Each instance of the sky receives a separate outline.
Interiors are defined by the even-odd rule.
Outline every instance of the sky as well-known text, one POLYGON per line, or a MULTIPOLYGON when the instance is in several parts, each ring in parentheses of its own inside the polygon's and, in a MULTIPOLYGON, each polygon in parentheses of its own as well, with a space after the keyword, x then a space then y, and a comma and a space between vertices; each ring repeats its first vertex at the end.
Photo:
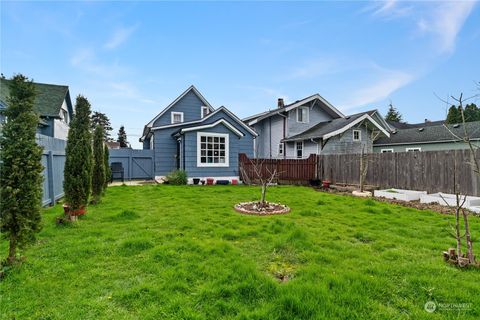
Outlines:
POLYGON ((39 82, 68 85, 73 101, 78 94, 86 96, 92 104, 92 109, 106 113, 112 121, 114 138, 120 125, 124 125, 131 145, 138 148, 143 126, 193 83, 214 107, 226 106, 241 118, 276 107, 277 98, 284 98, 287 103, 318 93, 347 115, 376 108, 384 115, 390 103, 397 107, 405 120, 411 123, 445 118, 448 97, 460 95, 471 96, 480 92, 480 7, 476 1, 386 1, 296 2, 122 2, 93 1, 83 2, 0 2, 0 70, 7 78, 19 72, 39 82))

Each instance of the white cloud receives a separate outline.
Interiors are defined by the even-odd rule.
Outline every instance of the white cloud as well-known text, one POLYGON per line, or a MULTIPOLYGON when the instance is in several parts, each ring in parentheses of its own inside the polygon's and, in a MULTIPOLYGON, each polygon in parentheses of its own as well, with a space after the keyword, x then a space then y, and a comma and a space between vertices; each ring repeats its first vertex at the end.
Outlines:
POLYGON ((429 4, 436 6, 427 12, 426 16, 420 18, 417 22, 418 30, 422 33, 427 34, 431 34, 436 37, 439 51, 450 53, 454 51, 456 39, 464 24, 474 7, 476 2, 474 1, 457 1, 453 2, 445 2, 429 4))
POLYGON ((122 27, 117 29, 109 40, 105 43, 104 48, 107 49, 115 49, 126 41, 137 28, 139 26, 137 25, 126 28, 122 27))
POLYGON ((389 97, 392 93, 408 84, 414 80, 415 76, 409 73, 403 71, 382 69, 382 73, 375 80, 363 87, 354 91, 349 94, 351 98, 345 103, 341 104, 343 110, 353 109, 367 104, 376 102, 389 97))

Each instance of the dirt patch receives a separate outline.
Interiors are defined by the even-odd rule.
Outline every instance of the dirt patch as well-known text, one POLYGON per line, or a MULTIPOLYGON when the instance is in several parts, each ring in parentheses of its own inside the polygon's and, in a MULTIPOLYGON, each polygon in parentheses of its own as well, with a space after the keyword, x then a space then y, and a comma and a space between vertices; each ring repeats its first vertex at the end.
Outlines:
POLYGON ((238 212, 244 214, 259 215, 263 216, 268 215, 284 214, 289 213, 291 209, 288 206, 280 204, 267 202, 263 205, 259 202, 243 202, 245 203, 240 203, 234 206, 234 209, 238 212))
MULTIPOLYGON (((420 210, 428 210, 438 212, 442 214, 446 214, 449 215, 453 214, 453 208, 449 208, 448 206, 444 206, 437 204, 431 203, 433 204, 428 204, 420 203, 419 200, 407 202, 408 201, 403 201, 378 197, 374 197, 373 199, 379 202, 389 203, 420 210)), ((337 188, 334 189, 332 188, 327 189, 323 188, 313 188, 317 191, 348 196, 352 196, 352 192, 343 189, 341 190, 337 188)), ((472 215, 480 216, 479 214, 466 210, 468 212, 472 215)))

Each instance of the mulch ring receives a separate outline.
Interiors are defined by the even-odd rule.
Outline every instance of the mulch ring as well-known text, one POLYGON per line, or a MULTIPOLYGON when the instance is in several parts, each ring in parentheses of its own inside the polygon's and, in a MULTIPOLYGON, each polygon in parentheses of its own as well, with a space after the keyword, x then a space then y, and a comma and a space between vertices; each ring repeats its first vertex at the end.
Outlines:
MULTIPOLYGON (((439 204, 428 204, 420 203, 420 201, 411 201, 409 202, 405 201, 401 201, 393 199, 389 199, 377 197, 370 198, 376 201, 398 205, 400 206, 412 208, 420 210, 428 210, 436 212, 447 215, 452 215, 454 212, 454 208, 449 208, 448 206, 444 206, 439 204)), ((314 188, 316 191, 342 195, 349 196, 353 196, 351 191, 342 191, 334 189, 314 188)), ((479 216, 479 214, 468 210, 465 210, 470 214, 475 216, 479 216)))
POLYGON ((267 202, 264 206, 260 206, 260 202, 243 202, 245 203, 240 203, 234 206, 235 211, 244 214, 256 215, 263 216, 271 215, 284 214, 289 213, 291 209, 288 206, 280 204, 267 202))

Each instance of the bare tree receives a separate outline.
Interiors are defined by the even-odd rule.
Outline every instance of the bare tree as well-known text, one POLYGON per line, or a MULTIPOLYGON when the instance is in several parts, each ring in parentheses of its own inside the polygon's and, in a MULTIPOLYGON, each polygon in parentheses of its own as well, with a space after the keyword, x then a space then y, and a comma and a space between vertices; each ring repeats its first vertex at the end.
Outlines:
MULTIPOLYGON (((457 162, 455 157, 454 164, 454 173, 453 177, 454 191, 456 198, 456 204, 454 208, 455 220, 455 236, 457 244, 456 254, 450 250, 448 254, 444 253, 445 260, 454 260, 459 266, 476 265, 473 247, 473 243, 471 235, 469 222, 468 220, 469 216, 464 207, 467 197, 466 195, 462 195, 458 189, 457 180, 457 162), (462 254, 462 239, 465 238, 467 250, 465 258, 462 254), (463 221, 464 235, 461 234, 460 221, 460 214, 463 221)), ((450 97, 458 104, 461 115, 463 130, 462 134, 455 133, 446 123, 444 126, 455 139, 456 141, 466 143, 468 147, 470 158, 469 164, 476 175, 480 177, 480 160, 476 155, 480 147, 473 142, 471 138, 473 133, 469 132, 466 122, 463 105, 466 99, 463 99, 463 94, 460 94, 459 98, 453 97, 450 97)), ((448 205, 447 201, 442 197, 444 201, 448 205)), ((480 131, 480 128, 475 129, 480 131)))
POLYGON ((270 165, 269 167, 270 160, 267 164, 267 159, 248 159, 249 163, 250 171, 245 167, 243 162, 241 162, 240 169, 241 176, 244 183, 249 184, 258 183, 261 187, 261 195, 259 203, 259 208, 263 208, 269 205, 266 200, 266 197, 268 188, 273 182, 278 180, 279 174, 276 167, 272 169, 270 165), (253 178, 252 180, 251 174, 253 174, 253 178))
MULTIPOLYGON (((364 144, 361 148, 360 156, 359 161, 360 161, 359 180, 360 192, 364 192, 365 187, 365 183, 368 172, 369 166, 369 162, 373 161, 374 154, 366 152, 366 144, 364 144)), ((370 141, 372 141, 372 145, 375 140, 379 138, 381 132, 379 131, 372 130, 370 136, 370 141)), ((365 131, 368 133, 369 129, 368 128, 368 123, 366 122, 364 123, 365 127, 365 131)))

